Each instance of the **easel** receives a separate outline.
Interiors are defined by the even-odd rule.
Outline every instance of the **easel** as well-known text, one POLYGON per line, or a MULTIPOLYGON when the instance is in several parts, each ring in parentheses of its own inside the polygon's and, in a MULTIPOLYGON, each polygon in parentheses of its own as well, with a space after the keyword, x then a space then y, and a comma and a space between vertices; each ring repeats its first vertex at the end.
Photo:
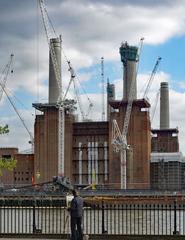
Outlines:
MULTIPOLYGON (((65 234, 66 226, 68 226, 68 231, 67 231, 69 234, 68 238, 66 238, 70 240, 70 215, 69 217, 70 214, 68 210, 67 211, 67 215, 64 222, 64 232, 65 234)), ((67 194, 66 197, 66 209, 70 208, 70 205, 73 198, 73 195, 71 195, 67 194)))

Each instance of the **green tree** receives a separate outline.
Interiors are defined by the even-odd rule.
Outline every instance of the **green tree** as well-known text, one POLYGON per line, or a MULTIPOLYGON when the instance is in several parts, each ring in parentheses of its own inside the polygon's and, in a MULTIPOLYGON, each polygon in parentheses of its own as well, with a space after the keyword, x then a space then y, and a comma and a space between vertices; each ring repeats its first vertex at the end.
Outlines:
MULTIPOLYGON (((2 175, 2 171, 6 169, 7 170, 8 170, 12 171, 16 166, 17 161, 15 159, 11 158, 10 159, 4 158, 0 158, 0 176, 2 175)), ((9 130, 8 125, 4 125, 6 126, 0 126, 0 136, 1 134, 5 134, 9 133, 9 130)))
POLYGON ((6 126, 0 126, 0 136, 1 134, 5 134, 9 133, 9 130, 8 125, 4 125, 6 126))

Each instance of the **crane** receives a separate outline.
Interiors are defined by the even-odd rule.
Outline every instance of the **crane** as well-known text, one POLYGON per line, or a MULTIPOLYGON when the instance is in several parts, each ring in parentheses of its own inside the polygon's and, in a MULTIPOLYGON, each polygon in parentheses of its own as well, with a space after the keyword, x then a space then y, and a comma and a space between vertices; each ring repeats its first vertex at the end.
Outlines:
POLYGON ((153 122, 154 117, 156 110, 157 106, 160 93, 160 88, 157 92, 156 97, 154 103, 153 112, 152 110, 151 117, 151 122, 153 122))
POLYGON ((10 58, 8 62, 2 72, 0 78, 1 87, 0 94, 0 101, 1 101, 3 94, 3 89, 5 88, 8 76, 10 72, 13 73, 13 59, 14 55, 12 54, 11 53, 10 58))
MULTIPOLYGON (((20 114, 18 110, 11 99, 7 91, 5 86, 9 72, 10 72, 10 68, 11 70, 11 73, 13 73, 13 68, 12 70, 11 68, 13 59, 13 56, 15 55, 11 54, 10 59, 8 63, 3 71, 4 73, 4 77, 2 82, 0 82, 1 91, 2 93, 4 92, 10 103, 18 116, 22 123, 28 133, 30 138, 30 142, 32 146, 32 149, 33 151, 34 139, 32 135, 20 114)), ((2 98, 2 95, 1 96, 2 98)))
POLYGON ((101 57, 101 70, 102 84, 102 121, 105 121, 105 104, 104 101, 105 103, 104 98, 104 84, 105 86, 104 81, 104 59, 105 58, 101 57))
POLYGON ((13 102, 10 97, 6 89, 5 90, 5 86, 4 88, 0 82, 0 85, 3 90, 3 91, 7 97, 10 103, 18 116, 26 130, 29 135, 30 139, 29 143, 31 143, 32 147, 32 152, 34 148, 34 139, 32 134, 29 130, 26 124, 25 123, 25 122, 21 116, 21 115, 13 102))
POLYGON ((158 57, 153 69, 149 79, 148 82, 147 86, 144 93, 143 98, 146 98, 151 85, 155 75, 159 66, 160 62, 162 58, 160 57, 158 57))
POLYGON ((52 35, 50 31, 50 24, 52 27, 52 31, 56 38, 56 34, 53 26, 50 19, 45 5, 44 0, 39 0, 39 4, 41 12, 42 20, 47 40, 49 48, 50 48, 51 58, 54 68, 54 73, 58 84, 59 90, 59 96, 57 101, 56 106, 58 109, 58 175, 64 175, 64 147, 65 127, 65 109, 71 105, 67 106, 65 104, 69 102, 67 101, 66 100, 65 102, 67 93, 72 82, 74 83, 75 74, 73 69, 70 63, 71 62, 67 60, 66 54, 65 57, 66 59, 69 67, 69 71, 71 76, 70 81, 65 94, 63 94, 62 88, 61 75, 59 71, 59 69, 60 69, 58 65, 56 56, 55 51, 53 47, 50 43, 50 39, 52 38, 52 35))
MULTIPOLYGON (((74 85, 74 87, 78 102, 80 110, 83 120, 85 119, 85 115, 82 108, 81 103, 80 96, 79 96, 75 82, 75 74, 74 70, 71 65, 70 60, 69 62, 65 54, 64 55, 66 59, 69 69, 68 69, 70 73, 71 76, 69 84, 66 91, 64 95, 63 95, 59 69, 55 52, 52 45, 50 45, 51 34, 50 29, 50 25, 52 26, 52 30, 56 38, 56 34, 53 26, 50 19, 45 5, 44 0, 39 0, 39 4, 41 12, 42 19, 47 39, 48 44, 50 49, 51 57, 54 68, 55 77, 56 77, 58 83, 59 89, 60 94, 56 105, 59 109, 58 113, 59 113, 58 117, 59 121, 58 134, 58 175, 64 174, 64 137, 65 125, 64 127, 65 121, 65 108, 70 106, 66 106, 66 97, 71 84, 72 82, 74 85)), ((90 112, 90 108, 94 105, 91 103, 88 105, 90 106, 88 112, 90 112)))
MULTIPOLYGON (((126 110, 123 127, 122 132, 121 131, 116 120, 114 119, 113 118, 112 127, 112 143, 115 148, 116 152, 120 152, 120 161, 121 167, 120 165, 121 173, 121 189, 126 189, 127 184, 126 177, 126 152, 130 147, 127 143, 127 136, 130 119, 134 97, 135 92, 134 85, 135 79, 132 79, 128 99, 126 110)), ((139 58, 140 56, 144 38, 141 38, 138 52, 139 53, 137 57, 137 65, 135 78, 137 77, 138 67, 139 58)), ((127 64, 127 59, 126 62, 123 64, 127 64)))
MULTIPOLYGON (((56 106, 58 109, 58 175, 63 175, 64 173, 64 133, 65 125, 64 127, 65 121, 65 111, 63 103, 63 98, 62 93, 63 95, 62 89, 60 69, 58 65, 57 59, 54 48, 53 44, 50 44, 50 39, 52 38, 52 34, 50 31, 50 26, 52 26, 53 33, 56 38, 56 34, 50 19, 45 5, 44 0, 39 0, 39 5, 41 13, 42 20, 47 40, 50 51, 52 63, 54 68, 54 73, 58 84, 59 92, 59 96, 57 101, 56 106)), ((61 37, 60 40, 61 42, 61 37)))

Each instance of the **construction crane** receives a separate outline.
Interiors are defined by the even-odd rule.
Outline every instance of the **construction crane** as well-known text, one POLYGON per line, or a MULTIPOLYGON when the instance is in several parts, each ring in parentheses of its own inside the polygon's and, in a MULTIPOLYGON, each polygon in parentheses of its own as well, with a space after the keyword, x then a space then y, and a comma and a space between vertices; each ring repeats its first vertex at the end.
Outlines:
POLYGON ((5 88, 8 77, 8 76, 10 72, 13 73, 13 59, 14 55, 12 54, 11 53, 10 58, 8 62, 4 68, 1 74, 0 79, 1 88, 0 93, 0 101, 1 101, 3 94, 3 89, 5 88))
POLYGON ((26 130, 29 135, 30 139, 29 143, 32 145, 32 152, 34 148, 34 139, 32 134, 29 130, 26 124, 25 123, 25 122, 21 116, 21 115, 13 102, 10 97, 6 89, 4 88, 3 87, 1 83, 0 84, 0 85, 3 90, 3 91, 7 97, 10 103, 18 116, 26 130))
POLYGON ((3 72, 4 72, 4 76, 3 81, 0 81, 1 93, 2 91, 1 98, 3 93, 4 92, 10 103, 18 116, 22 123, 29 135, 30 139, 29 144, 30 142, 32 146, 32 150, 33 152, 34 140, 33 135, 32 135, 24 121, 15 105, 11 99, 7 91, 5 86, 8 76, 9 72, 13 73, 13 69, 11 68, 13 60, 13 56, 15 55, 11 54, 10 59, 3 72))
POLYGON ((101 57, 101 71, 102 85, 102 121, 105 121, 105 107, 104 94, 104 90, 105 86, 103 85, 105 85, 104 80, 104 59, 105 58, 101 57))
POLYGON ((144 93, 143 98, 146 98, 148 93, 153 80, 159 66, 160 62, 162 58, 160 57, 158 57, 153 69, 149 79, 144 93))
MULTIPOLYGON (((54 68, 54 72, 58 85, 59 92, 59 96, 57 101, 56 106, 58 109, 58 175, 63 175, 64 173, 64 133, 65 125, 64 127, 65 121, 65 110, 63 104, 63 99, 64 101, 62 94, 63 94, 62 89, 60 69, 58 65, 57 59, 54 48, 53 44, 50 44, 50 39, 52 39, 53 33, 55 37, 56 37, 56 33, 50 19, 45 5, 44 0, 39 0, 39 7, 40 7, 43 24, 47 40, 50 51, 52 63, 54 68), (51 31, 51 27, 53 32, 52 34, 51 31)), ((60 41, 61 43, 61 39, 60 37, 60 41)))
MULTIPOLYGON (((66 55, 65 56, 66 59, 69 67, 69 71, 71 75, 70 81, 65 94, 63 94, 62 87, 61 76, 56 56, 55 51, 53 47, 50 43, 50 38, 51 40, 53 33, 55 37, 56 37, 56 33, 50 19, 45 5, 44 0, 39 0, 39 4, 41 12, 42 19, 46 36, 49 48, 50 48, 51 59, 54 67, 54 73, 58 84, 59 92, 59 96, 57 101, 56 106, 58 109, 58 175, 64 175, 64 153, 65 145, 64 147, 65 127, 65 110, 67 106, 67 108, 71 107, 64 104, 69 101, 65 101, 66 99, 67 93, 72 82, 75 86, 75 80, 74 82, 75 75, 74 70, 71 65, 69 60, 68 62, 66 55), (52 28, 52 34, 50 31, 50 25, 52 28)), ((82 109, 80 106, 80 110, 82 111, 82 109)), ((79 98, 77 99, 80 102, 79 98)))
POLYGON ((160 93, 160 88, 157 92, 156 97, 154 103, 153 112, 152 110, 151 117, 151 124, 153 121, 156 110, 157 106, 160 93))
MULTIPOLYGON (((134 97, 135 91, 134 87, 134 83, 136 79, 132 79, 131 85, 130 87, 128 101, 125 115, 123 127, 122 132, 121 132, 116 120, 114 119, 112 123, 112 143, 115 148, 116 152, 120 152, 120 159, 121 167, 120 165, 121 173, 121 189, 126 189, 127 185, 126 176, 126 152, 130 147, 127 143, 127 136, 130 119, 134 97)), ((141 38, 138 52, 139 53, 137 57, 137 65, 135 78, 137 78, 138 66, 140 56, 144 38, 141 38)), ((123 64, 127 64, 127 59, 126 62, 123 64)))
POLYGON ((32 144, 32 148, 33 150, 33 146, 34 140, 32 135, 25 123, 19 112, 15 106, 8 93, 5 87, 6 85, 7 79, 10 72, 13 73, 13 59, 14 55, 12 53, 10 56, 10 59, 6 65, 2 72, 3 79, 4 80, 0 81, 1 92, 0 90, 0 101, 2 98, 3 92, 4 92, 8 99, 10 103, 14 109, 21 121, 23 125, 28 133, 30 137, 30 143, 32 144))
MULTIPOLYGON (((50 25, 52 28, 53 34, 54 34, 56 38, 56 33, 53 26, 48 14, 46 6, 44 2, 44 0, 39 0, 39 5, 41 12, 42 19, 46 36, 51 55, 51 59, 54 67, 54 71, 56 79, 58 84, 59 92, 59 97, 57 101, 56 106, 58 109, 58 117, 59 121, 58 128, 58 175, 63 175, 64 173, 64 137, 65 125, 64 127, 65 121, 65 108, 70 106, 65 106, 66 101, 65 101, 67 93, 72 82, 73 82, 76 91, 75 83, 74 78, 75 80, 75 75, 74 70, 72 67, 65 54, 64 55, 68 64, 69 68, 69 71, 71 75, 71 78, 65 94, 63 94, 62 88, 61 75, 59 71, 60 68, 59 68, 54 48, 50 42, 51 37, 52 39, 52 35, 50 31, 50 25)), ((76 94, 80 110, 82 114, 83 119, 85 118, 80 103, 80 98, 78 94, 76 94)), ((92 106, 92 104, 89 105, 92 106)))

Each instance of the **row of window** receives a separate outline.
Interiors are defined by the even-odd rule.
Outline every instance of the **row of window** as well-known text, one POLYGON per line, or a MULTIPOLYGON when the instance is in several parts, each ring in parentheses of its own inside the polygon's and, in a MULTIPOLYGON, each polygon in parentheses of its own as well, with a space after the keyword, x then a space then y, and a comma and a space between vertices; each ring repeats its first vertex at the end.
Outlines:
POLYGON ((16 172, 15 170, 14 174, 20 174, 18 175, 23 174, 21 175, 28 174, 32 174, 32 171, 31 173, 27 171, 25 172, 16 172))
POLYGON ((25 178, 19 178, 15 177, 14 180, 15 181, 28 181, 32 179, 27 178, 23 179, 25 178))

